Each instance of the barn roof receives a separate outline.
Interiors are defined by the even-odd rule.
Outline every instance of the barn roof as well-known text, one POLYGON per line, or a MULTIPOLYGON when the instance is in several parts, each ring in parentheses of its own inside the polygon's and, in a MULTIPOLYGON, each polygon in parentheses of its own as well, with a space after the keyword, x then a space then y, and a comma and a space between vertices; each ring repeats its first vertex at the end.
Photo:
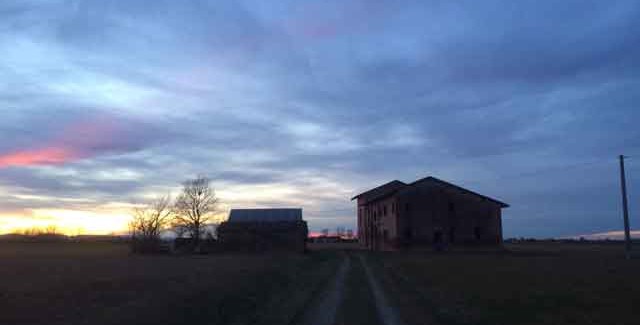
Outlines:
POLYGON ((482 195, 454 184, 442 180, 435 177, 430 176, 422 179, 417 180, 407 186, 411 186, 423 182, 433 182, 441 185, 447 187, 454 189, 461 192, 476 196, 481 198, 495 203, 499 205, 503 208, 506 208, 510 206, 505 203, 487 196, 482 195))
POLYGON ((500 201, 477 193, 448 182, 439 179, 431 176, 429 176, 407 184, 397 180, 387 183, 353 197, 352 200, 359 198, 363 198, 368 202, 378 200, 392 195, 401 190, 407 189, 408 190, 418 183, 431 182, 469 194, 473 195, 500 205, 503 209, 509 207, 509 205, 500 201))
POLYGON ((264 208, 262 209, 231 209, 229 216, 228 222, 234 223, 239 222, 263 222, 302 221, 302 208, 264 208))
POLYGON ((377 187, 354 196, 351 200, 357 199, 359 198, 363 198, 367 201, 372 201, 389 195, 394 193, 398 190, 406 186, 406 183, 396 180, 392 181, 377 187))

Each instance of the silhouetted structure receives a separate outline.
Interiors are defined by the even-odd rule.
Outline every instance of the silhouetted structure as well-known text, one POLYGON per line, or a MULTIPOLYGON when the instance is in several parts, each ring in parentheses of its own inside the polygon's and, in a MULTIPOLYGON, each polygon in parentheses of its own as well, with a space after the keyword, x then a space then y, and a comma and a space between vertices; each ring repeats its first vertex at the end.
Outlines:
POLYGON ((409 184, 395 180, 355 196, 352 200, 357 199, 358 211, 358 224, 359 242, 365 247, 375 250, 391 250, 410 246, 431 245, 439 249, 448 244, 502 244, 502 233, 501 210, 509 205, 433 177, 427 177, 409 184))
POLYGON ((292 208, 284 209, 231 209, 228 221, 222 223, 218 228, 218 239, 224 249, 231 250, 260 251, 274 250, 283 251, 298 251, 303 252, 306 248, 306 241, 308 234, 307 224, 302 218, 302 209, 292 208))

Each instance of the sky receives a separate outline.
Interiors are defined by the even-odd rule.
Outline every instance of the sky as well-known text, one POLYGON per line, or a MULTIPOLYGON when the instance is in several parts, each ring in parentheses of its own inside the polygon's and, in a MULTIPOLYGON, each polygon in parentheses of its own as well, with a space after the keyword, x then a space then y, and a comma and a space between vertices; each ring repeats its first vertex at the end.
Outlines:
POLYGON ((354 195, 394 179, 408 182, 432 175, 511 204, 503 213, 504 237, 560 237, 621 231, 622 225, 618 154, 630 155, 626 162, 632 228, 640 228, 640 17, 639 1, 251 1, 101 1, 10 0, 0 2, 0 232, 54 224, 67 233, 110 233, 124 230, 132 208, 158 196, 179 193, 181 181, 200 175, 209 176, 221 202, 221 217, 232 207, 302 207, 312 232, 339 227, 356 228, 354 195))

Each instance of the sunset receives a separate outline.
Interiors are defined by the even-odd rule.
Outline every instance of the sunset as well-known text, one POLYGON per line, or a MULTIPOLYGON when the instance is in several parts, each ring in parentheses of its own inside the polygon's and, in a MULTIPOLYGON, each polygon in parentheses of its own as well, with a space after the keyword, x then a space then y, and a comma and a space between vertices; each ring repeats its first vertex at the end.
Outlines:
MULTIPOLYGON (((619 230, 616 167, 616 155, 638 153, 637 65, 633 16, 624 3, 604 9, 585 6, 583 16, 564 18, 562 9, 534 28, 534 18, 515 21, 504 15, 488 24, 482 22, 492 9, 473 10, 465 22, 453 22, 439 12, 457 12, 442 4, 426 10, 350 3, 337 14, 321 4, 292 5, 286 13, 260 5, 194 5, 172 10, 170 2, 153 9, 133 3, 79 1, 70 6, 54 4, 6 4, 0 63, 2 78, 0 173, 0 231, 44 223, 32 210, 70 210, 84 217, 56 216, 50 220, 61 228, 98 231, 79 220, 94 220, 105 231, 123 231, 122 209, 107 211, 103 206, 142 203, 145 199, 175 190, 183 180, 200 174, 209 176, 227 207, 298 205, 313 213, 312 230, 354 226, 354 208, 346 197, 386 179, 406 180, 436 175, 517 203, 505 214, 504 229, 511 236, 552 237, 619 230), (579 26, 592 15, 601 21, 587 37, 579 26), (492 35, 506 18, 516 25, 497 37, 492 35), (554 36, 548 39, 535 39, 537 29, 554 36), (582 49, 573 54, 555 42, 582 49), (205 11, 212 10, 216 19, 205 19, 205 11), (537 54, 518 56, 527 47, 537 54), (563 22, 563 30, 553 28, 555 20, 563 22)), ((517 10, 544 15, 546 6, 517 10)), ((632 172, 629 181, 636 185, 639 179, 632 172)))
POLYGON ((574 324, 633 323, 626 301, 639 300, 638 259, 640 222, 640 2, 631 0, 493 1, 225 0, 0 0, 0 281, 0 324, 368 324, 574 324))

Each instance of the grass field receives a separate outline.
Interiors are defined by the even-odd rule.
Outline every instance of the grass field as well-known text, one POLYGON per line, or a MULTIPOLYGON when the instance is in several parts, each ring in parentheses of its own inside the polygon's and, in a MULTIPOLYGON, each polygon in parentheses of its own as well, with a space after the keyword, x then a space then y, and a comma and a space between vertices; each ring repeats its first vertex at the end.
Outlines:
POLYGON ((435 323, 446 324, 640 324, 639 312, 633 307, 640 298, 640 259, 625 261, 621 245, 529 243, 517 245, 507 245, 504 252, 479 251, 453 252, 442 254, 427 253, 373 254, 367 256, 383 275, 389 295, 393 297, 407 324, 435 323))
POLYGON ((350 267, 336 290, 341 291, 333 324, 383 324, 378 318, 370 285, 365 278, 364 263, 370 265, 390 304, 405 324, 635 324, 639 322, 633 303, 640 298, 640 260, 624 260, 620 245, 530 243, 506 246, 505 250, 470 250, 441 253, 413 252, 378 253, 358 251, 350 247, 329 246, 324 250, 319 246, 310 254, 253 255, 233 254, 183 256, 131 256, 126 245, 106 243, 0 243, 0 324, 175 324, 196 323, 219 324, 299 324, 334 279, 340 265, 348 259, 350 267))
POLYGON ((193 322, 215 324, 280 323, 294 317, 293 313, 302 308, 315 288, 332 275, 335 259, 331 254, 277 255, 137 256, 130 255, 126 246, 107 243, 86 244, 60 243, 0 243, 0 324, 180 324, 193 322))

